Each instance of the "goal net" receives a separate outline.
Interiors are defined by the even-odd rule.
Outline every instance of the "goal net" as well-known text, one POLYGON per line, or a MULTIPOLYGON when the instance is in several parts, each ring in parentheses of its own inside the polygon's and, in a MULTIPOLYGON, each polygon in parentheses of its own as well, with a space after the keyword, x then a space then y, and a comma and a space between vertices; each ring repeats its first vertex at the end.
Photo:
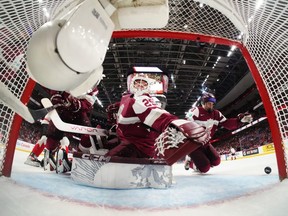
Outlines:
MULTIPOLYGON (((169 22, 164 28, 154 29, 124 29, 115 31, 113 37, 123 38, 128 37, 161 37, 194 40, 198 37, 203 42, 235 46, 242 51, 259 91, 268 119, 275 148, 280 179, 287 178, 287 162, 286 157, 288 134, 288 106, 287 102, 288 86, 288 34, 287 30, 288 10, 288 5, 285 1, 273 0, 238 1, 234 0, 201 0, 197 1, 187 0, 169 0, 169 22)), ((0 9, 0 79, 11 92, 24 103, 28 102, 35 84, 28 76, 26 65, 26 52, 27 44, 33 33, 46 22, 54 19, 60 11, 65 10, 69 5, 78 3, 83 0, 1 0, 0 9)), ((0 101, 0 175, 10 176, 14 151, 22 119, 0 101)), ((131 1, 136 5, 141 5, 141 0, 131 1)))

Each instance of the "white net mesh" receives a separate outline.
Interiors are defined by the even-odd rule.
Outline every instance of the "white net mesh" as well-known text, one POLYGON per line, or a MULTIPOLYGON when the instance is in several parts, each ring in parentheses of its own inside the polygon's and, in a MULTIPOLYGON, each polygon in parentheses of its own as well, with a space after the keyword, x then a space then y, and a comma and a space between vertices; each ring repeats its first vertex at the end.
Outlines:
MULTIPOLYGON (((165 28, 161 29, 154 29, 158 31, 195 33, 213 36, 242 42, 249 52, 262 78, 270 99, 281 134, 283 140, 288 139, 288 108, 287 104, 288 82, 287 70, 288 60, 288 22, 288 6, 287 2, 278 0, 250 1, 227 0, 219 1, 222 6, 221 12, 207 5, 203 5, 198 2, 190 0, 169 0, 170 13, 169 16, 169 22, 165 28)), ((70 5, 79 3, 82 0, 1 0, 0 7, 0 66, 1 70, 0 79, 19 99, 22 95, 28 80, 25 64, 25 53, 28 41, 33 32, 46 22, 51 20, 70 5)), ((8 142, 11 125, 14 113, 4 105, 0 104, 0 131, 1 145, 5 147, 1 152, 2 157, 0 167, 1 173, 5 157, 5 148, 8 142)))

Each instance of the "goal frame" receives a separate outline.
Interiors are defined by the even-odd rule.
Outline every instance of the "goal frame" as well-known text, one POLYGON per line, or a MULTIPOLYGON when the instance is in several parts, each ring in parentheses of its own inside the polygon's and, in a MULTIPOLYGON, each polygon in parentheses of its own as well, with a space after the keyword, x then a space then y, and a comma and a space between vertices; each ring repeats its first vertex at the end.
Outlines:
MULTIPOLYGON (((270 101, 269 95, 259 71, 250 54, 247 48, 243 44, 238 41, 230 40, 230 39, 213 36, 205 35, 194 33, 172 32, 168 31, 144 30, 131 30, 127 31, 114 31, 112 37, 115 38, 166 38, 190 40, 197 41, 200 37, 200 42, 213 43, 230 46, 234 45, 241 51, 245 59, 256 84, 265 109, 275 149, 279 175, 280 182, 287 177, 287 172, 285 160, 285 153, 283 147, 282 139, 279 126, 277 122, 273 107, 270 101)), ((10 132, 5 161, 2 172, 4 176, 10 177, 12 168, 14 153, 17 139, 22 120, 22 118, 16 114, 15 114, 10 132)), ((31 78, 28 82, 21 98, 21 100, 24 104, 28 102, 33 90, 35 83, 31 78)))

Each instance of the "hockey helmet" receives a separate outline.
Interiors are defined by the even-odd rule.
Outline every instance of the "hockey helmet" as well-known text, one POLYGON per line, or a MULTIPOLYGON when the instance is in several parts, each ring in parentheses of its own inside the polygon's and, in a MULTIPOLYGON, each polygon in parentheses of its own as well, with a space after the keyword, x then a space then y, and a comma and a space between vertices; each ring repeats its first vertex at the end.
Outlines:
POLYGON ((201 104, 203 105, 208 102, 211 102, 215 104, 216 103, 216 99, 214 95, 214 94, 206 92, 202 94, 201 99, 201 104))
POLYGON ((161 70, 157 67, 133 67, 133 70, 132 70, 128 72, 127 81, 127 86, 128 92, 136 95, 147 94, 159 95, 167 93, 168 85, 168 76, 161 70))

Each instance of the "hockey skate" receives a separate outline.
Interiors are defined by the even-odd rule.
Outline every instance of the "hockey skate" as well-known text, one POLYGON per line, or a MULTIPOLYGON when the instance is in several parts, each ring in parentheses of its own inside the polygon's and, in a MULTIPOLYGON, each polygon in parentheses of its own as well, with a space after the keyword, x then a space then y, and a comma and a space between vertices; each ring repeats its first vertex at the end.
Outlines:
POLYGON ((32 152, 31 152, 24 163, 24 164, 32 166, 39 167, 41 166, 41 161, 39 160, 38 159, 36 155, 32 152))
POLYGON ((52 171, 56 169, 56 162, 53 155, 52 156, 52 152, 46 149, 44 149, 43 167, 45 171, 46 170, 49 168, 51 172, 52 171))
POLYGON ((57 153, 56 160, 56 173, 65 173, 71 171, 72 164, 71 161, 69 161, 66 151, 64 149, 60 149, 57 153))
POLYGON ((185 170, 189 170, 190 166, 190 161, 189 160, 185 160, 184 164, 184 168, 185 170))
POLYGON ((185 160, 184 165, 185 170, 189 170, 190 168, 194 170, 196 172, 201 172, 199 170, 193 162, 194 161, 189 160, 185 160))
POLYGON ((199 170, 196 166, 193 161, 189 161, 189 167, 195 171, 193 172, 201 172, 199 170))

